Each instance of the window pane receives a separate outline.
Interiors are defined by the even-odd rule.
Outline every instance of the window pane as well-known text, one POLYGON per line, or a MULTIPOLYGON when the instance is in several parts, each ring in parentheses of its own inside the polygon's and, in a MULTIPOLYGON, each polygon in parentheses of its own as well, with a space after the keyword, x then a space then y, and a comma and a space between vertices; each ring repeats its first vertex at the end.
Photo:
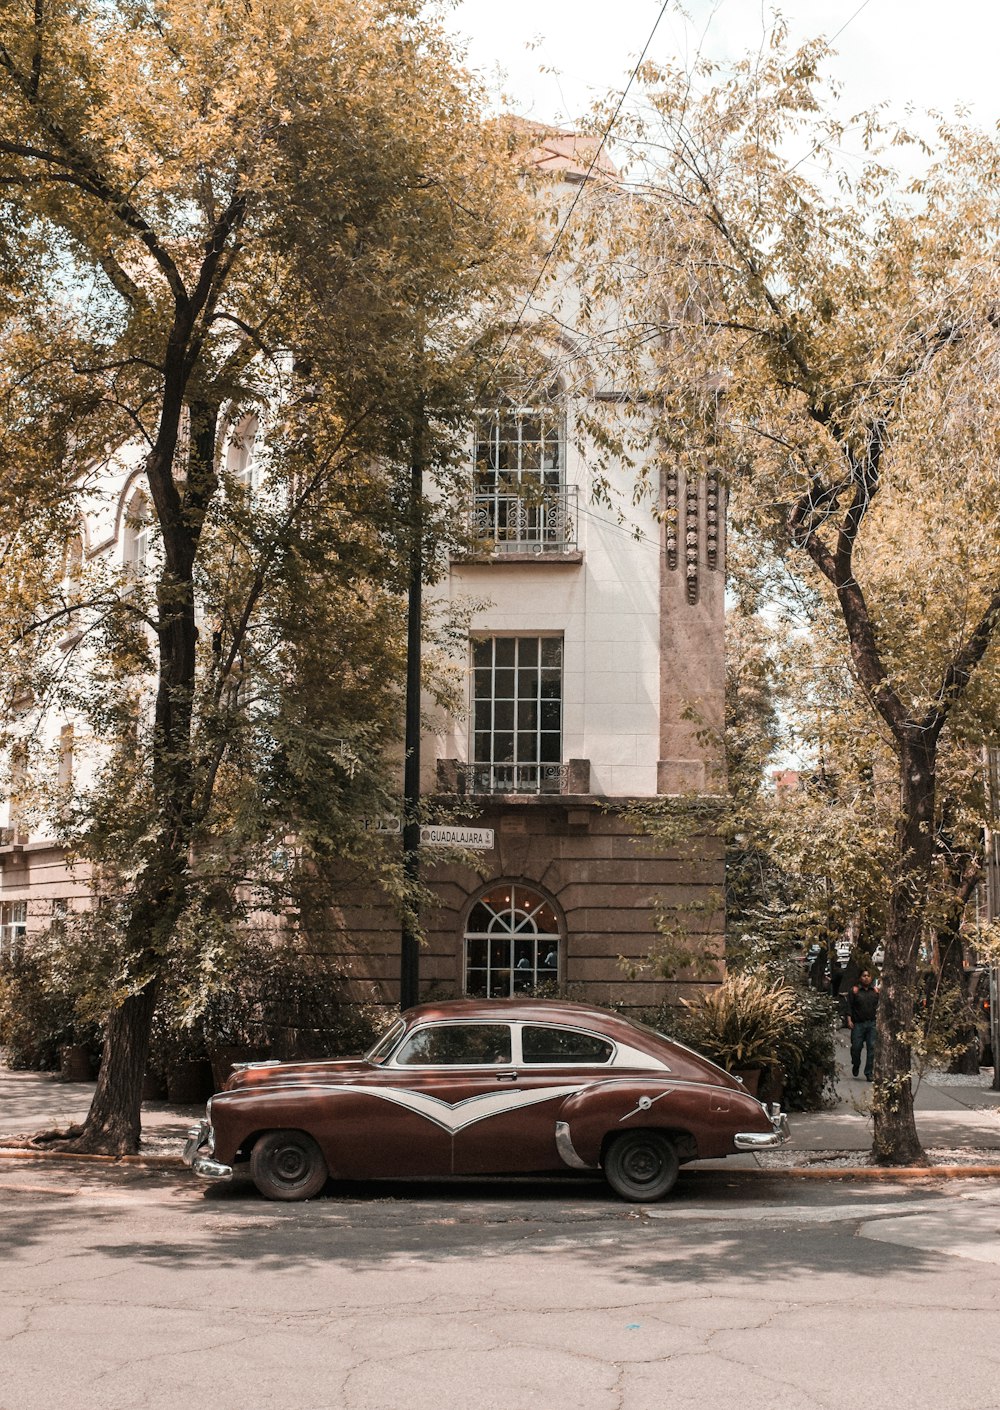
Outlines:
POLYGON ((514 699, 514 693, 515 671, 511 668, 498 669, 495 672, 494 678, 495 682, 494 687, 495 699, 503 698, 514 699))
POLYGON ((564 1029, 525 1025, 522 1031, 522 1055, 525 1063, 606 1063, 610 1061, 614 1045, 597 1035, 564 1029))
POLYGON ((540 728, 550 731, 559 729, 561 722, 561 703, 559 699, 553 700, 543 700, 541 704, 540 717, 540 728))
MULTIPOLYGON (((472 908, 467 925, 467 933, 474 934, 482 934, 487 932, 490 922, 493 918, 493 910, 481 901, 472 908)), ((480 961, 475 963, 485 963, 485 957, 480 961)))
POLYGON ((475 709, 475 728, 479 731, 489 731, 492 726, 492 703, 487 699, 476 700, 475 709))
POLYGON ((470 969, 477 968, 485 968, 487 964, 487 955, 488 943, 484 938, 478 939, 468 939, 467 944, 467 964, 470 969))
POLYGON ((535 668, 519 670, 517 674, 517 689, 519 699, 535 700, 538 693, 538 673, 535 668))
POLYGON ((562 662, 562 640, 558 638, 541 638, 541 660, 543 667, 561 668, 562 662))
POLYGON ((515 639, 508 637, 498 637, 493 639, 496 663, 499 666, 514 667, 515 639))
POLYGON ((561 736, 556 733, 542 733, 539 737, 539 761, 543 763, 561 763, 561 736))
POLYGON ((529 637, 517 638, 518 658, 518 666, 523 667, 533 667, 537 665, 539 644, 538 639, 529 637))
POLYGON ((537 747, 538 737, 535 732, 522 732, 517 735, 518 762, 529 763, 537 762, 537 747))
POLYGON ((474 970, 470 969, 467 973, 466 993, 473 997, 488 997, 487 982, 487 973, 485 969, 474 970))
POLYGON ((474 642, 474 663, 477 668, 489 668, 492 663, 492 640, 479 640, 474 642))
MULTIPOLYGON (((537 730, 538 718, 538 706, 535 700, 531 699, 518 701, 518 728, 522 730, 537 730)), ((556 723, 558 724, 558 717, 556 723)))
POLYGON ((514 725, 514 712, 515 708, 513 700, 497 700, 494 711, 494 728, 498 731, 513 731, 514 725))
POLYGON ((511 1038, 509 1026, 501 1024, 448 1024, 430 1026, 416 1031, 405 1043, 397 1059, 401 1065, 470 1065, 509 1064, 511 1060, 511 1038))

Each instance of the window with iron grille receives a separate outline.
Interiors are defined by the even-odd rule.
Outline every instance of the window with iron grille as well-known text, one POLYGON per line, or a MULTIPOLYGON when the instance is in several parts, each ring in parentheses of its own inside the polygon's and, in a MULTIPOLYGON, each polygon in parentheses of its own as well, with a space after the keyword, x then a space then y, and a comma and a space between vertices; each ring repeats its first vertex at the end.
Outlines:
POLYGON ((554 391, 551 403, 521 408, 505 406, 476 418, 474 526, 478 535, 494 540, 499 551, 539 550, 564 547, 572 530, 565 481, 565 420, 554 391))
POLYGON ((473 644, 474 677, 472 791, 490 793, 559 793, 562 780, 562 639, 551 637, 497 637, 476 640, 473 644))

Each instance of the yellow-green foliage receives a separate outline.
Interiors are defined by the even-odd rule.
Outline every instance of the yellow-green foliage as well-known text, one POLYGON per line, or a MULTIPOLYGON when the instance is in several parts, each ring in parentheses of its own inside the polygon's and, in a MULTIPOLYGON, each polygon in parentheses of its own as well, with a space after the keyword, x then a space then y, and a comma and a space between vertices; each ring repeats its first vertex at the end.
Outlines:
POLYGON ((782 1062, 786 1056, 797 1057, 802 1052, 798 1036, 801 1025, 797 993, 791 986, 780 982, 770 983, 752 973, 729 974, 721 985, 705 992, 696 999, 683 1001, 686 1012, 683 1027, 685 1040, 702 1053, 728 1070, 773 1066, 782 1062))

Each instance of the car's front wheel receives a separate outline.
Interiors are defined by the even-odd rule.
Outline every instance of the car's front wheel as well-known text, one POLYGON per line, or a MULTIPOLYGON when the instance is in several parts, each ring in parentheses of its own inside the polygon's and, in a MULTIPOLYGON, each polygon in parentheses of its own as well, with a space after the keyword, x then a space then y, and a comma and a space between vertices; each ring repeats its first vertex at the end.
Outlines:
POLYGON ((623 1199, 634 1202, 651 1202, 664 1198, 674 1186, 679 1170, 679 1159, 676 1149, 669 1139, 657 1132, 633 1131, 618 1135, 607 1148, 603 1161, 604 1175, 613 1191, 623 1199))
POLYGON ((284 1201, 305 1200, 317 1195, 327 1181, 328 1171, 322 1152, 313 1138, 303 1132, 294 1130, 278 1130, 267 1133, 258 1139, 253 1148, 250 1161, 251 1175, 260 1193, 269 1199, 284 1201))

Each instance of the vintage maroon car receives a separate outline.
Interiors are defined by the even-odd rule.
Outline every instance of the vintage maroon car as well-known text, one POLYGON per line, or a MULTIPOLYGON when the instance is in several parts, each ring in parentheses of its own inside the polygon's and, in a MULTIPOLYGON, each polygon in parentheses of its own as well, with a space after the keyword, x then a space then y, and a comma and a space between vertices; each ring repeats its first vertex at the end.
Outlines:
POLYGON ((278 1201, 316 1196, 329 1178, 363 1179, 600 1170, 617 1194, 630 1201, 655 1201, 670 1192, 682 1163, 779 1145, 787 1137, 787 1119, 775 1105, 769 1109, 748 1094, 739 1080, 693 1051, 619 1015, 578 1003, 526 1000, 427 1003, 404 1013, 362 1060, 254 1063, 238 1067, 208 1105, 208 1117, 190 1132, 183 1159, 206 1180, 228 1179, 237 1163, 246 1160, 260 1193, 278 1201))

